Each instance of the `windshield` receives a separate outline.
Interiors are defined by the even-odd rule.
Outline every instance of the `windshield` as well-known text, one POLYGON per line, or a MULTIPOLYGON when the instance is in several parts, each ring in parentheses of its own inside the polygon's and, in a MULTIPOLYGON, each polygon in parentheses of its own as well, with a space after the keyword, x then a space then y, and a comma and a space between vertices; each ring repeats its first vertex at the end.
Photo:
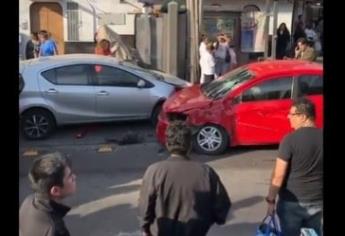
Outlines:
POLYGON ((254 76, 252 72, 246 67, 240 67, 236 69, 227 74, 221 79, 215 80, 209 83, 201 85, 201 89, 203 93, 206 97, 214 99, 218 99, 224 97, 227 93, 240 85, 254 76))

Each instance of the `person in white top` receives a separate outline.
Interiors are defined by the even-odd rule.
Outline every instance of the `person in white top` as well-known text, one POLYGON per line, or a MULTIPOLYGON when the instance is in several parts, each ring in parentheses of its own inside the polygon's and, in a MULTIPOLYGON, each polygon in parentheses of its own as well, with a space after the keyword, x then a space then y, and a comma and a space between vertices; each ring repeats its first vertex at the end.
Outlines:
POLYGON ((208 83, 214 80, 215 70, 215 64, 216 66, 215 60, 213 54, 214 48, 211 42, 206 45, 206 50, 205 54, 201 57, 199 62, 201 66, 203 74, 203 79, 201 80, 201 84, 206 83, 208 83))
MULTIPOLYGON (((209 41, 207 36, 204 33, 201 37, 201 42, 199 46, 199 56, 201 62, 201 59, 207 52, 206 46, 209 41)), ((202 65, 200 63, 201 72, 200 83, 201 83, 204 81, 204 77, 202 76, 204 76, 203 69, 202 65)))

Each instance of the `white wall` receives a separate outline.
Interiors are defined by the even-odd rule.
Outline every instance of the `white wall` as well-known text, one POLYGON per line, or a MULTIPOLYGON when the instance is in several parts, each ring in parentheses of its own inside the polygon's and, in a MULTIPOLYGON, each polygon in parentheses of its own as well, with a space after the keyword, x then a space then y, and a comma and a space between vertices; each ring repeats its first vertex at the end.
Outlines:
MULTIPOLYGON (((93 41, 94 31, 94 14, 92 6, 94 7, 96 15, 106 13, 127 13, 125 16, 125 25, 109 25, 109 27, 119 34, 128 35, 134 35, 134 31, 135 15, 133 14, 127 14, 136 11, 140 10, 139 9, 131 5, 124 3, 119 3, 119 0, 107 0, 89 1, 92 5, 89 4, 87 0, 79 0, 79 6, 80 4, 79 11, 80 19, 81 23, 79 31, 79 37, 80 41, 93 41)), ((97 17, 96 24, 96 28, 98 28, 99 19, 97 17)), ((136 5, 141 6, 141 3, 136 5)))
MULTIPOLYGON (((94 24, 94 14, 92 6, 94 6, 95 10, 95 14, 110 13, 125 13, 125 25, 109 25, 115 32, 119 34, 130 35, 134 35, 135 14, 130 14, 135 11, 139 11, 139 9, 129 4, 125 3, 120 3, 120 0, 75 0, 79 5, 79 41, 93 41, 94 37, 94 28, 98 29, 98 18, 96 21, 96 27, 94 24)), ((61 4, 63 11, 64 39, 66 42, 68 37, 67 32, 67 21, 66 4, 66 0, 19 0, 19 32, 25 36, 25 39, 29 37, 31 31, 30 26, 30 5, 35 2, 57 2, 61 4), (23 23, 27 25, 26 29, 22 28, 23 23)), ((133 0, 126 0, 129 2, 140 7, 143 5, 133 0)))
POLYGON ((30 33, 30 16, 29 18, 30 10, 30 6, 31 2, 26 0, 20 0, 19 3, 19 32, 22 33, 29 35, 30 33), (27 28, 25 29, 22 28, 22 24, 26 24, 27 26, 27 28))

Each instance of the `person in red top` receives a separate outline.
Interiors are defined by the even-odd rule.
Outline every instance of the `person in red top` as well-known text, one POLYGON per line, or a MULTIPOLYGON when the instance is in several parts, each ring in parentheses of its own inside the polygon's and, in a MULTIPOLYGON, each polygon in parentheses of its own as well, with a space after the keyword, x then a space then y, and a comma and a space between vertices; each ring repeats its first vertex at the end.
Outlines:
POLYGON ((95 54, 108 56, 109 54, 111 57, 112 51, 111 53, 110 42, 108 40, 104 39, 103 39, 101 40, 97 43, 97 44, 95 48, 95 54))
MULTIPOLYGON (((95 54, 100 55, 108 56, 112 56, 112 55, 115 51, 116 50, 112 50, 114 49, 110 47, 110 43, 109 40, 105 39, 101 39, 96 45, 95 50, 95 54)), ((102 66, 98 65, 95 66, 95 71, 98 72, 100 72, 102 70, 102 66)))

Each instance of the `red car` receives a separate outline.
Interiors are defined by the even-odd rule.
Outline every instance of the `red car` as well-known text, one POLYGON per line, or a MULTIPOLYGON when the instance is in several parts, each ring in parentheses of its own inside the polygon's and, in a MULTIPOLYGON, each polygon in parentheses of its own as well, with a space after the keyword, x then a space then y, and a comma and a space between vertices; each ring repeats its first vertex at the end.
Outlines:
POLYGON ((208 84, 196 85, 184 89, 177 92, 164 103, 156 129, 156 134, 160 143, 165 144, 165 131, 171 115, 182 115, 193 126, 193 147, 198 152, 211 155, 223 153, 227 147, 242 145, 262 145, 279 143, 283 136, 292 131, 287 116, 292 103, 292 99, 303 96, 309 98, 316 106, 316 123, 317 127, 323 127, 323 68, 322 64, 315 63, 298 60, 271 60, 244 65, 226 74, 220 78, 208 84))

